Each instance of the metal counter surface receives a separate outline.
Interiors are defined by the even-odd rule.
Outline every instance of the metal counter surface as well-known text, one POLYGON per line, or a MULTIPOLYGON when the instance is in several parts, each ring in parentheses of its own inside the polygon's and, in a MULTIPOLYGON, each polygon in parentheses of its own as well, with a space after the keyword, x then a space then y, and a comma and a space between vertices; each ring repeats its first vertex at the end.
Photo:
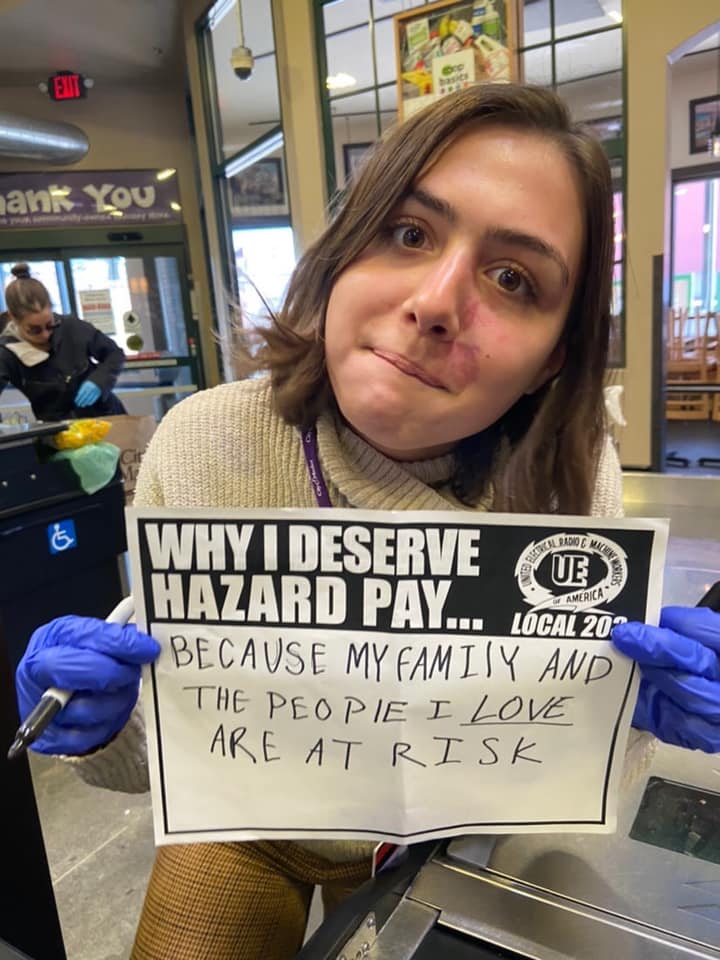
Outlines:
MULTIPOLYGON (((650 765, 625 787, 619 811, 618 829, 614 835, 553 834, 497 837, 464 837, 450 843, 446 855, 419 875, 411 896, 439 907, 437 890, 446 904, 441 922, 502 945, 545 960, 561 958, 644 960, 678 957, 720 957, 720 865, 701 858, 695 851, 678 852, 630 838, 630 833, 650 776, 720 795, 720 757, 659 744, 650 765)), ((712 583, 720 579, 720 483, 712 478, 686 478, 636 474, 626 482, 626 511, 633 516, 670 516, 671 532, 663 589, 663 604, 695 605, 712 583)), ((710 824, 714 842, 720 843, 718 824, 710 824)), ((705 840, 699 835, 697 851, 705 840)))

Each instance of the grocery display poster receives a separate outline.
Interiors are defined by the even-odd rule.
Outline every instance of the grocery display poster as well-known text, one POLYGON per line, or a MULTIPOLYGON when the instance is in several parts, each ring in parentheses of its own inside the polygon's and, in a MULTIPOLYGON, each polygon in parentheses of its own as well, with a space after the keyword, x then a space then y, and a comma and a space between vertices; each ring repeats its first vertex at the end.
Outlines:
POLYGON ((440 97, 480 82, 507 82, 514 78, 513 52, 514 48, 514 27, 511 4, 504 0, 476 0, 476 2, 442 2, 398 14, 394 19, 397 63, 399 119, 405 119, 440 97))

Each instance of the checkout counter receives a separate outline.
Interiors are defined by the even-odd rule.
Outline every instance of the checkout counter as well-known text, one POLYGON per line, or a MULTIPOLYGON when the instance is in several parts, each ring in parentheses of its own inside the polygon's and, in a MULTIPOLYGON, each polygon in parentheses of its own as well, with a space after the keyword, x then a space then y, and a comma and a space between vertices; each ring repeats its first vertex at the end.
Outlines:
MULTIPOLYGON (((406 863, 370 881, 328 918, 298 954, 298 960, 536 960, 720 960, 720 757, 659 744, 650 768, 622 793, 615 834, 544 834, 501 836, 470 836, 412 846, 406 863)), ((625 508, 630 516, 671 516, 671 534, 662 602, 695 605, 720 576, 720 512, 717 508, 717 479, 641 475, 625 477, 625 508)), ((719 610, 717 591, 712 606, 719 610)))
MULTIPOLYGON (((196 358, 179 356, 165 352, 128 355, 113 392, 122 402, 130 415, 152 415, 158 423, 171 406, 198 390, 196 358)), ((28 399, 15 388, 9 386, 4 389, 0 398, 0 420, 6 424, 30 424, 35 420, 28 399)))
POLYGON ((13 676, 33 629, 54 617, 68 613, 105 617, 127 591, 120 559, 126 549, 123 486, 119 475, 107 486, 91 496, 84 494, 69 463, 49 460, 48 438, 66 427, 66 423, 0 426, 0 744, 6 744, 0 751, 0 848, 2 852, 2 896, 0 900, 0 948, 10 950, 10 946, 40 960, 64 960, 65 956, 27 758, 8 761, 5 754, 19 723, 13 676))
POLYGON ((661 745, 649 773, 626 792, 619 812, 617 833, 610 835, 553 834, 498 837, 470 836, 412 848, 409 862, 371 881, 329 918, 297 956, 301 960, 517 960, 720 960, 720 775, 717 758, 661 745))

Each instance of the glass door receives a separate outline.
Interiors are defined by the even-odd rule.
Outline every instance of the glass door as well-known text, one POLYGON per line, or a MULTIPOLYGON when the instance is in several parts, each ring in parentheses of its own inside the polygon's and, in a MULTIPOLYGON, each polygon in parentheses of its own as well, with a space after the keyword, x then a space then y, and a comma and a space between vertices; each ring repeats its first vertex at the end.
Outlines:
POLYGON ((59 313, 66 313, 71 309, 71 303, 68 288, 67 278, 63 261, 56 253, 40 253, 34 250, 31 256, 20 255, 15 259, 0 259, 0 311, 5 312, 6 308, 4 292, 7 284, 13 280, 12 267, 18 263, 27 263, 30 268, 31 276, 43 283, 49 292, 53 309, 59 313))
POLYGON ((100 329, 118 343, 126 353, 126 365, 115 390, 131 413, 148 412, 149 401, 159 419, 170 404, 202 386, 202 373, 198 355, 198 329, 191 315, 183 247, 179 245, 151 246, 95 250, 67 249, 61 252, 69 267, 75 313, 100 329))
POLYGON ((665 401, 666 469, 672 472, 718 474, 720 466, 720 175, 681 179, 673 184, 672 235, 671 263, 672 267, 671 303, 665 322, 665 401))
MULTIPOLYGON (((180 242, 128 244, 101 243, 53 249, 7 250, 0 252, 0 310, 5 311, 4 288, 12 280, 11 267, 18 262, 28 263, 33 276, 42 282, 49 291, 53 307, 57 313, 72 313, 91 323, 118 343, 126 355, 125 367, 118 380, 115 391, 131 414, 152 413, 158 420, 173 403, 204 386, 197 320, 192 316, 184 244, 180 242)), ((26 397, 9 387, 0 398, 0 417, 7 422, 24 422, 33 418, 26 397)))
POLYGON ((69 265, 76 314, 99 327, 122 346, 129 358, 142 354, 156 357, 166 355, 191 358, 197 357, 197 333, 190 315, 190 306, 186 288, 184 263, 180 252, 170 248, 134 248, 127 252, 113 250, 111 255, 93 251, 62 251, 69 265))

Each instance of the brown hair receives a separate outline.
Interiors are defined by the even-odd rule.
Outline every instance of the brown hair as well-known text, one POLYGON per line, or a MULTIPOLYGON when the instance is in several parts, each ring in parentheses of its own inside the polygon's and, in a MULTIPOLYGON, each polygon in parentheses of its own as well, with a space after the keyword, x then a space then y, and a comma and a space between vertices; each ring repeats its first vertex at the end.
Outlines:
POLYGON ((576 289, 563 332, 567 360, 555 379, 531 396, 524 396, 490 428, 457 444, 453 491, 470 505, 493 483, 493 509, 516 512, 558 512, 584 514, 589 512, 596 471, 605 432, 605 415, 602 392, 608 350, 612 264, 612 189, 609 165, 601 145, 592 134, 572 121, 566 106, 551 90, 512 84, 480 84, 444 98, 386 132, 368 156, 326 230, 301 258, 290 280, 284 305, 268 329, 261 331, 265 341, 260 360, 271 373, 276 409, 289 423, 307 428, 333 401, 325 364, 323 334, 326 306, 336 278, 371 244, 414 182, 471 123, 483 121, 546 136, 559 147, 576 173, 583 205, 585 240, 576 289))
POLYGON ((45 286, 38 280, 31 277, 29 265, 23 262, 12 266, 11 271, 15 279, 9 282, 5 289, 5 298, 8 312, 13 320, 21 320, 27 315, 39 312, 50 306, 51 302, 49 294, 45 286))

